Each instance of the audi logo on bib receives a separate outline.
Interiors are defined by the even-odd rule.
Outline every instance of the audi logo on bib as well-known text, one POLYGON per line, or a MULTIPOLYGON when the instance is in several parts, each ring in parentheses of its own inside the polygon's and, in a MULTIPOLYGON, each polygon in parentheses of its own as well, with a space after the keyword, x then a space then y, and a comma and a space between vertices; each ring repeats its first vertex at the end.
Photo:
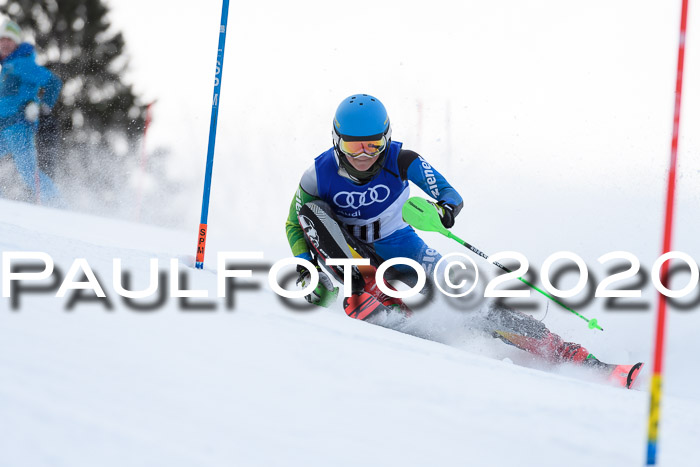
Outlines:
POLYGON ((381 203, 387 200, 390 194, 390 189, 385 185, 381 184, 369 188, 363 192, 349 192, 345 191, 339 192, 334 196, 333 200, 336 205, 341 208, 350 208, 357 209, 364 206, 368 206, 374 203, 381 203))

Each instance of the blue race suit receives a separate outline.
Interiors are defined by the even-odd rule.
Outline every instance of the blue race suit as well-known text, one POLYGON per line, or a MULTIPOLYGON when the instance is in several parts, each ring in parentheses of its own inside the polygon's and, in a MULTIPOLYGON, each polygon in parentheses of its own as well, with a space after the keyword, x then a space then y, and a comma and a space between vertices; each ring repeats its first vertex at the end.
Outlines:
POLYGON ((22 43, 13 52, 0 62, 2 66, 0 74, 0 158, 11 155, 22 180, 41 202, 57 203, 59 198, 58 190, 49 177, 38 168, 35 137, 38 126, 38 121, 28 121, 25 116, 25 107, 32 102, 51 109, 57 101, 62 85, 62 81, 47 69, 36 64, 34 47, 27 43, 22 43))
MULTIPOLYGON (((406 257, 419 262, 429 276, 440 257, 437 251, 428 247, 410 226, 403 221, 401 211, 403 205, 410 195, 409 180, 435 199, 454 205, 458 214, 463 204, 462 198, 440 173, 415 152, 402 150, 402 143, 394 141, 390 145, 382 170, 366 184, 356 184, 341 172, 333 147, 317 157, 314 164, 302 178, 301 187, 305 192, 328 203, 339 221, 353 237, 371 246, 376 254, 383 260, 399 257, 406 257)), ((398 265, 394 268, 399 272, 412 272, 410 266, 398 265)))

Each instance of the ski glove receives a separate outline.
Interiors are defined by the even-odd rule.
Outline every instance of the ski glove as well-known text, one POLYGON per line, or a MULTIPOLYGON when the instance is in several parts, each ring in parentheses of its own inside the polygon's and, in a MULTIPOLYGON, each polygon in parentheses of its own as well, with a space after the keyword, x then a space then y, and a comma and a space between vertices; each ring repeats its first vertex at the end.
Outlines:
POLYGON ((40 117, 44 117, 50 115, 52 111, 52 109, 48 104, 44 103, 38 104, 32 101, 28 103, 25 107, 24 111, 25 119, 29 122, 33 123, 37 121, 40 117))
POLYGON ((447 203, 443 200, 436 203, 436 207, 440 216, 440 220, 444 227, 449 229, 454 226, 456 214, 455 206, 451 204, 447 203))
MULTIPOLYGON (((334 287, 330 277, 317 266, 316 266, 319 276, 319 281, 317 286, 311 294, 305 296, 306 301, 312 304, 324 307, 330 306, 335 300, 338 294, 339 287, 334 287)), ((299 274, 296 284, 303 288, 310 282, 311 278, 310 272, 304 267, 298 264, 297 271, 299 274)))
POLYGON ((25 106, 24 111, 25 119, 29 122, 33 123, 37 121, 40 115, 40 108, 38 104, 34 102, 30 102, 25 106))

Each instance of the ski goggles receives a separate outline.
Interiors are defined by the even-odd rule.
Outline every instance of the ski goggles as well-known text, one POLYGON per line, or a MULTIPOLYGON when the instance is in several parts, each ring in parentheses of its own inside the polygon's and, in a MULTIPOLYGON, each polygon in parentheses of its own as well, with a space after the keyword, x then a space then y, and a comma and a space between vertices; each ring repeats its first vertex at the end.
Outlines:
POLYGON ((347 141, 341 138, 339 144, 339 149, 346 155, 352 158, 366 157, 371 158, 377 157, 386 147, 387 143, 386 137, 382 136, 381 139, 368 141, 347 141))

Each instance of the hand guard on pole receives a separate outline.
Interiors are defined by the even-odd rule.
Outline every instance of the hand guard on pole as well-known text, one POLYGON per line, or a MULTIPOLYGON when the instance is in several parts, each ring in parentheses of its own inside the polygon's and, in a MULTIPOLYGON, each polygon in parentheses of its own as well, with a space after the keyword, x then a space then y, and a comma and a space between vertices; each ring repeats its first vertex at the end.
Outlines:
MULTIPOLYGON (((319 266, 316 266, 319 277, 319 283, 312 293, 305 296, 306 301, 312 304, 324 307, 330 306, 335 300, 338 294, 339 288, 334 286, 332 281, 328 275, 321 270, 319 266)), ((296 284, 301 287, 306 287, 310 279, 310 272, 304 267, 300 265, 296 267, 299 274, 296 284)))
POLYGON ((443 200, 442 200, 432 204, 434 204, 440 216, 440 220, 444 227, 449 229, 454 226, 456 215, 456 209, 454 205, 447 203, 443 200))

